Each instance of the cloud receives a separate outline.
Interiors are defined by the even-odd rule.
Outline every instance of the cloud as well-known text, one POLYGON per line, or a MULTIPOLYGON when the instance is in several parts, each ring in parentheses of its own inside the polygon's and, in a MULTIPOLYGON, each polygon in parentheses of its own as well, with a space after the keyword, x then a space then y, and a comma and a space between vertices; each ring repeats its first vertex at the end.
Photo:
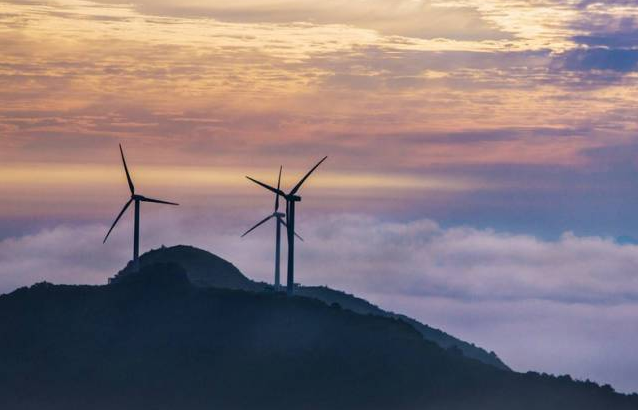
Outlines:
POLYGON ((97 238, 104 230, 102 225, 89 225, 80 227, 62 226, 44 230, 31 235, 7 238, 0 242, 0 253, 2 260, 0 267, 0 292, 4 293, 17 287, 28 285, 45 280, 56 283, 87 283, 91 284, 102 283, 107 272, 113 269, 115 261, 125 259, 122 247, 118 248, 96 247, 97 243, 88 238, 97 238))
MULTIPOLYGON (((306 241, 297 247, 297 280, 305 284, 328 285, 361 295, 387 308, 406 313, 498 352, 518 370, 532 369, 557 373, 570 373, 578 377, 613 383, 623 390, 638 390, 638 361, 633 354, 633 342, 638 334, 634 319, 638 309, 638 245, 619 245, 611 238, 577 236, 568 232, 553 242, 534 237, 467 227, 443 227, 431 220, 423 219, 406 222, 392 222, 355 214, 334 214, 304 219, 301 212, 298 227, 306 241)), ((107 225, 62 226, 26 236, 6 239, 0 242, 0 293, 41 280, 63 283, 103 283, 130 258, 130 220, 124 219, 106 245, 100 245, 107 225)), ((272 281, 272 228, 266 225, 242 240, 237 236, 256 221, 237 214, 215 217, 216 213, 186 216, 148 209, 142 217, 142 249, 186 242, 208 249, 234 263, 250 277, 272 281)))
POLYGON ((635 1, 614 1, 602 3, 594 1, 585 1, 580 4, 581 11, 577 20, 572 23, 572 28, 578 33, 571 38, 579 46, 570 50, 560 56, 566 70, 582 71, 599 70, 607 70, 622 73, 632 72, 638 70, 638 19, 636 15, 636 6, 638 6, 635 1), (627 7, 622 10, 616 9, 620 6, 627 7))
MULTIPOLYGON (((631 268, 638 262, 638 246, 620 245, 611 238, 579 237, 567 232, 556 241, 544 241, 532 236, 502 233, 465 227, 443 228, 431 220, 418 220, 407 223, 385 222, 366 216, 336 214, 322 220, 312 219, 304 230, 304 236, 312 246, 300 246, 302 270, 307 271, 307 279, 316 283, 336 283, 373 292, 430 297, 448 297, 466 300, 549 300, 561 303, 612 304, 638 302, 638 277, 631 268)), ((96 246, 105 230, 100 224, 77 227, 63 226, 22 237, 6 239, 0 243, 3 256, 1 290, 6 291, 17 283, 28 284, 49 274, 54 282, 64 279, 80 283, 97 283, 96 272, 101 272, 103 281, 111 272, 126 253, 128 235, 123 234, 110 246, 96 246), (89 268, 89 275, 76 275, 85 268, 89 268)), ((242 228, 229 223, 216 235, 209 237, 208 229, 200 228, 189 219, 165 222, 154 210, 149 210, 153 216, 145 229, 147 237, 199 243, 214 250, 219 246, 251 271, 261 270, 260 263, 270 261, 269 256, 262 261, 254 255, 269 254, 266 250, 244 254, 243 250, 252 247, 261 248, 261 237, 240 241, 231 230, 242 228)), ((161 243, 154 240, 147 245, 157 246, 161 243)))
MULTIPOLYGON (((620 122, 614 111, 635 107, 631 91, 638 77, 620 82, 622 72, 596 73, 597 85, 622 87, 609 92, 613 107, 593 94, 583 93, 583 79, 591 78, 587 63, 607 60, 581 57, 574 50, 556 58, 553 69, 549 69, 554 55, 549 49, 524 50, 501 43, 489 43, 469 42, 460 49, 450 42, 395 41, 355 27, 302 24, 267 24, 225 23, 205 18, 174 18, 145 16, 129 8, 68 2, 63 5, 9 7, 12 15, 22 15, 27 22, 21 30, 8 30, 0 35, 0 42, 5 44, 0 72, 0 156, 3 161, 55 162, 85 160, 105 163, 111 159, 108 148, 120 141, 143 148, 147 158, 176 163, 209 164, 213 152, 215 164, 238 166, 248 157, 263 164, 280 161, 282 154, 321 156, 328 153, 345 157, 353 167, 374 165, 385 171, 396 164, 422 170, 433 162, 454 166, 465 163, 539 162, 566 165, 578 163, 578 151, 609 140, 606 130, 580 138, 552 138, 530 132, 525 138, 504 135, 514 129, 579 128, 581 120, 605 129, 620 122), (126 18, 116 20, 73 18, 73 14, 126 18), (429 134, 460 136, 432 144, 429 134), (71 10, 71 14, 59 15, 58 9, 71 10), (57 40, 72 37, 72 42, 57 40)), ((624 59, 611 59, 616 70, 624 59)), ((634 117, 628 114, 624 120, 629 127, 634 117)))
MULTIPOLYGON (((620 246, 611 239, 595 237, 579 237, 567 232, 557 242, 546 242, 530 236, 508 234, 462 227, 444 229, 428 219, 406 223, 384 223, 365 217, 341 217, 325 220, 321 226, 310 232, 309 242, 318 242, 309 258, 309 264, 324 268, 323 255, 328 254, 336 266, 324 270, 335 274, 329 277, 333 281, 365 280, 356 283, 357 287, 366 286, 370 291, 382 289, 386 292, 424 296, 449 297, 467 300, 514 300, 537 299, 569 303, 613 303, 638 302, 638 276, 631 269, 638 261, 638 247, 620 246), (341 274, 347 278, 351 277, 356 279, 340 279, 341 274)), ((316 272, 317 277, 331 274, 316 272)))
MULTIPOLYGON (((252 0, 232 3, 218 0, 189 0, 185 1, 167 0, 137 0, 132 2, 143 13, 183 17, 212 17, 221 21, 245 23, 274 23, 281 24, 302 22, 316 24, 340 24, 375 30, 383 34, 422 38, 441 38, 478 40, 511 39, 511 34, 504 32, 494 25, 482 19, 480 13, 474 8, 465 6, 438 4, 425 0, 328 0, 320 2, 305 0, 252 0)), ((120 1, 105 0, 109 3, 119 3, 120 1)))
MULTIPOLYGON (((334 214, 320 220, 316 215, 301 228, 308 243, 300 247, 301 270, 307 273, 301 278, 318 284, 329 283, 370 292, 428 297, 458 298, 464 300, 546 300, 560 303, 609 304, 638 303, 638 277, 632 268, 638 263, 638 246, 618 244, 613 238, 593 237, 580 237, 568 232, 555 241, 545 241, 529 235, 511 234, 465 227, 443 228, 430 219, 408 222, 384 222, 368 216, 352 214, 334 214)), ((128 239, 125 221, 112 245, 98 246, 106 227, 98 225, 76 227, 62 226, 22 237, 5 239, 0 244, 2 259, 0 290, 7 291, 19 283, 25 285, 46 277, 56 282, 62 280, 80 283, 99 283, 99 273, 103 282, 125 258, 128 239), (79 274, 85 268, 88 274, 79 274)), ((269 265, 268 248, 263 248, 261 235, 241 241, 236 236, 243 226, 228 222, 213 236, 195 220, 201 216, 191 215, 174 220, 176 214, 149 208, 149 222, 144 224, 145 238, 164 238, 173 242, 195 243, 215 251, 218 247, 252 274, 269 265), (253 247, 257 252, 243 252, 253 247)), ((153 239, 146 246, 158 246, 163 242, 153 239)))
POLYGON ((624 73, 638 70, 638 20, 631 15, 627 16, 604 12, 600 13, 586 13, 581 20, 574 25, 577 30, 586 33, 573 36, 573 41, 582 46, 568 51, 562 55, 565 69, 578 71, 599 70, 609 70, 624 73))

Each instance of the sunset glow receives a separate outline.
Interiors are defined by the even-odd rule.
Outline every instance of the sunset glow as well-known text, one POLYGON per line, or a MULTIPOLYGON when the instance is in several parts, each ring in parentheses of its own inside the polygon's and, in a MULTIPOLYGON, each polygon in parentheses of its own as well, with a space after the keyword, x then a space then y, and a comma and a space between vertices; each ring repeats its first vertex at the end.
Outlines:
POLYGON ((0 294, 26 284, 19 273, 48 262, 13 260, 33 245, 40 255, 55 255, 66 276, 82 284, 103 281, 121 266, 129 230, 114 231, 112 253, 86 278, 68 262, 74 252, 90 256, 129 194, 117 146, 123 145, 134 179, 142 192, 180 202, 180 208, 168 210, 149 204, 141 228, 162 237, 143 240, 142 248, 191 239, 203 246, 216 246, 258 279, 270 267, 263 242, 238 237, 257 218, 272 211, 273 196, 245 179, 249 175, 274 185, 279 167, 283 166, 282 187, 291 187, 322 156, 330 157, 304 187, 298 229, 311 240, 300 248, 302 279, 313 285, 335 280, 345 291, 363 293, 371 300, 454 331, 495 348, 519 371, 530 367, 613 383, 624 391, 638 391, 638 360, 629 346, 637 336, 638 284, 634 263, 638 257, 638 8, 636 1, 554 0, 247 0, 236 2, 213 0, 102 0, 0 1, 0 221, 0 255, 10 262, 0 263, 0 294), (610 353, 619 370, 602 359, 584 364, 573 356, 557 359, 560 347, 575 344, 573 334, 581 335, 583 351, 632 351, 630 364, 610 353), (530 320, 540 329, 578 328, 567 336, 536 343, 516 339, 522 323, 530 320), (591 334, 590 319, 619 333, 604 341, 591 334), (415 255, 403 255, 394 246, 403 242, 415 255), (323 223, 334 227, 341 237, 323 228, 323 223), (542 320, 529 305, 547 313, 542 320), (517 348, 529 342, 529 355, 517 348), (316 249, 327 254, 325 266, 316 249), (69 247, 60 257, 60 242, 69 247))

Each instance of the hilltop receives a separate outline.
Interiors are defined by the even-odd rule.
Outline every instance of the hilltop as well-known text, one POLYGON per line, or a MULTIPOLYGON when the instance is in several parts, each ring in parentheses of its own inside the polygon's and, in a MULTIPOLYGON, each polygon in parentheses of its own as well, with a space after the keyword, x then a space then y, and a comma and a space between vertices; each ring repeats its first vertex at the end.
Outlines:
MULTIPOLYGON (((266 283, 252 281, 229 262, 207 251, 190 246, 180 245, 171 247, 164 247, 149 251, 140 257, 140 266, 146 266, 157 263, 177 263, 184 268, 190 281, 197 286, 253 291, 261 291, 272 292, 272 286, 266 283)), ((336 303, 341 307, 362 314, 369 314, 400 319, 415 328, 425 339, 433 342, 444 348, 457 348, 466 356, 508 371, 508 366, 500 360, 496 354, 454 337, 440 330, 429 326, 409 317, 384 310, 362 299, 350 294, 324 286, 315 286, 309 287, 297 285, 295 289, 295 294, 320 300, 329 305, 336 303)), ((134 272, 130 264, 115 275, 110 281, 116 283, 124 277, 134 272)))
POLYGON ((461 410, 540 409, 547 410, 638 409, 638 396, 617 395, 611 387, 532 373, 522 374, 497 368, 465 357, 454 349, 445 349, 427 340, 409 324, 395 318, 360 314, 307 297, 287 297, 283 294, 193 286, 185 269, 174 263, 146 264, 137 275, 122 275, 114 284, 102 286, 70 286, 41 283, 0 297, 0 396, 5 410, 120 409, 311 409, 395 409, 461 410))

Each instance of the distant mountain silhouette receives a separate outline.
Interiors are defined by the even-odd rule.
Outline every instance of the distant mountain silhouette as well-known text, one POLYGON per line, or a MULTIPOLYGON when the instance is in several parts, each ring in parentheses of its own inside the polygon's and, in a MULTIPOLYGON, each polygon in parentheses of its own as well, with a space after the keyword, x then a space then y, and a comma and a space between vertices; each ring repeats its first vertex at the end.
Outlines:
MULTIPOLYGON (((179 245, 171 247, 164 247, 150 251, 140 257, 141 266, 157 263, 176 263, 184 267, 190 281, 197 286, 223 288, 254 291, 272 291, 272 286, 262 282, 254 282, 241 273, 235 266, 221 258, 207 251, 190 246, 179 245)), ((398 318, 411 325, 422 334, 425 339, 432 341, 444 348, 456 347, 466 356, 503 369, 510 370, 497 356, 494 352, 488 352, 470 343, 458 339, 442 331, 426 325, 406 316, 385 311, 361 298, 327 287, 314 287, 296 286, 295 295, 318 299, 330 305, 335 303, 346 309, 359 313, 398 318)), ((127 267, 118 273, 110 282, 116 283, 124 277, 134 272, 133 266, 130 262, 127 267)))
POLYGON ((0 297, 0 394, 2 410, 135 409, 169 410, 231 409, 334 409, 523 410, 638 409, 638 397, 616 394, 611 387, 534 373, 522 374, 497 368, 465 357, 456 349, 444 349, 424 339, 411 325, 395 318, 360 314, 309 298, 289 297, 279 293, 257 292, 192 286, 187 271, 176 263, 145 264, 136 275, 121 275, 113 284, 102 286, 64 286, 41 283, 0 297))

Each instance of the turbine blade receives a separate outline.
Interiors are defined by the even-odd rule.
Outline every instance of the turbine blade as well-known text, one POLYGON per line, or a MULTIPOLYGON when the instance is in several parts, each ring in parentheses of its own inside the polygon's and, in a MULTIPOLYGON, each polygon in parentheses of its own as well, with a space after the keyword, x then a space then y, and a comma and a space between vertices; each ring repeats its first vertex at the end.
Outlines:
POLYGON ((105 243, 110 234, 119 220, 130 205, 133 200, 134 199, 129 199, 129 201, 125 204, 123 208, 113 223, 105 237, 103 241, 103 243, 105 243))
POLYGON ((131 178, 125 159, 123 151, 121 144, 119 146, 123 163, 126 174, 127 179, 131 194, 134 194, 135 190, 134 185, 131 178))
POLYGON ((247 176, 246 177, 246 178, 255 183, 271 191, 284 197, 285 199, 286 195, 283 191, 272 187, 266 184, 247 176))
POLYGON ((161 200, 150 198, 145 197, 140 200, 144 202, 149 202, 163 204, 178 206, 180 204, 164 201, 161 200))
POLYGON ((303 177, 292 190, 289 195, 293 195, 299 190, 302 185, 306 180, 316 169, 320 165, 329 157, 326 156, 321 160, 303 177))
MULTIPOLYGON (((279 193, 276 194, 275 205, 275 212, 277 212, 279 208, 279 193)), ((279 176, 278 179, 277 190, 280 190, 281 177, 282 171, 282 166, 280 166, 279 176)))
POLYGON ((274 214, 267 217, 258 223, 250 229, 244 233, 241 237, 244 237, 255 229, 269 220, 273 217, 274 217, 274 214))
MULTIPOLYGON (((299 235, 295 232, 294 231, 294 235, 303 242, 304 242, 304 239, 299 235)), ((281 219, 281 223, 287 228, 287 223, 282 220, 281 219)))

